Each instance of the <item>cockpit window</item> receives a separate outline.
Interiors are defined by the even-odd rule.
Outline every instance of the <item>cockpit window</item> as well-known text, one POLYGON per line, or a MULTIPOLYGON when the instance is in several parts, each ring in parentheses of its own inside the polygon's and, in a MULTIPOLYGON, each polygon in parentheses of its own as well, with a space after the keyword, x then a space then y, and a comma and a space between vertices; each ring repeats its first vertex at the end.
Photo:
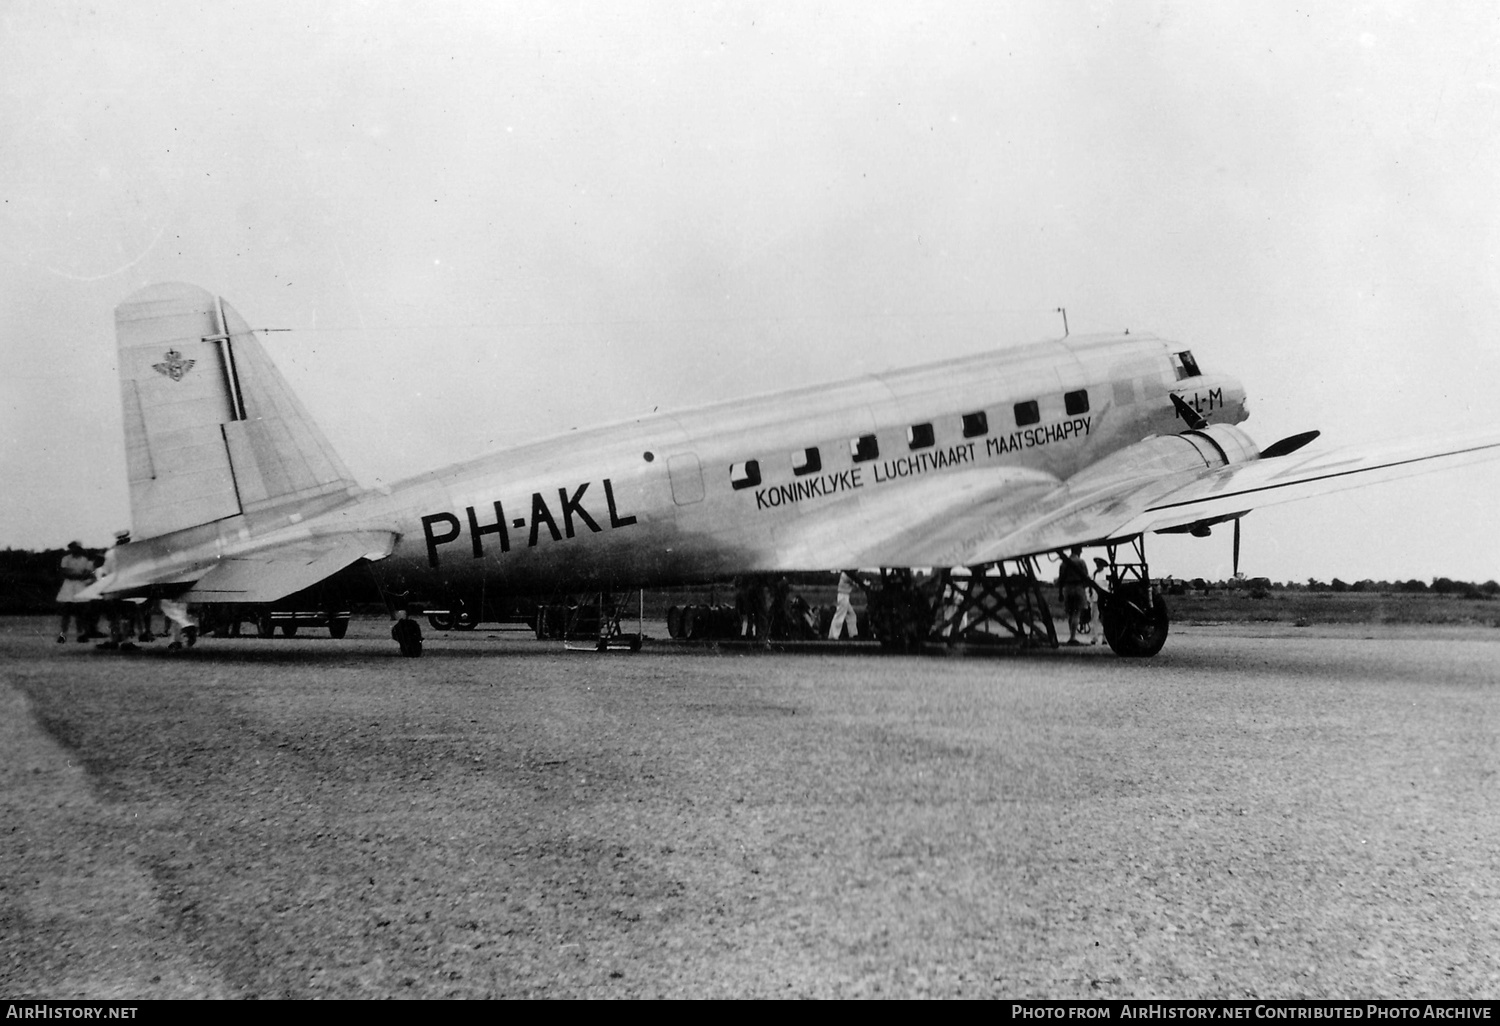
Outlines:
POLYGON ((1172 354, 1171 360, 1177 380, 1200 376, 1201 374, 1195 359, 1190 351, 1182 351, 1172 354))

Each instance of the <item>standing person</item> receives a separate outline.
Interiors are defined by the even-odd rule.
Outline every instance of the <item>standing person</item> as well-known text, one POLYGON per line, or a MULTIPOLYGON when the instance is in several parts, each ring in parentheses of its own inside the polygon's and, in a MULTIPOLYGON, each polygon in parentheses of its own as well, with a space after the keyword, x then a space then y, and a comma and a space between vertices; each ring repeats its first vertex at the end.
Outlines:
POLYGON ((91 632, 87 621, 88 603, 78 601, 75 596, 84 589, 93 575, 94 563, 77 540, 69 543, 60 563, 62 582, 56 597, 60 620, 56 642, 64 644, 71 619, 78 634, 77 638, 78 644, 88 642, 91 632))
POLYGON ((838 640, 847 618, 849 637, 853 639, 858 637, 858 626, 856 613, 852 606, 851 597, 854 585, 851 577, 847 572, 841 571, 838 584, 837 603, 829 632, 829 640, 838 640))
POLYGON ((397 618, 391 630, 391 636, 398 644, 402 655, 408 657, 420 657, 422 650, 422 633, 418 622, 409 616, 409 610, 403 606, 397 610, 397 618))
MULTIPOLYGON (((1089 608, 1089 591, 1091 582, 1087 566, 1081 556, 1082 546, 1074 546, 1070 553, 1062 557, 1058 581, 1069 624, 1068 645, 1082 645, 1078 638, 1083 610, 1089 608)), ((1096 639, 1091 639, 1090 643, 1096 643, 1096 639)))
MULTIPOLYGON (((98 647, 134 651, 136 646, 132 640, 137 632, 136 619, 137 605, 127 599, 114 598, 105 600, 110 629, 109 638, 98 647)), ((130 531, 126 529, 116 532, 114 544, 106 553, 102 565, 96 574, 99 581, 110 579, 118 573, 118 549, 130 542, 130 531)))
POLYGON ((191 611, 188 604, 174 599, 162 598, 159 603, 170 636, 169 651, 180 651, 184 646, 191 647, 195 644, 198 628, 198 621, 191 611))
POLYGON ((735 608, 738 621, 737 634, 738 638, 754 637, 754 616, 752 607, 751 588, 747 579, 741 576, 735 576, 733 580, 735 599, 735 608))

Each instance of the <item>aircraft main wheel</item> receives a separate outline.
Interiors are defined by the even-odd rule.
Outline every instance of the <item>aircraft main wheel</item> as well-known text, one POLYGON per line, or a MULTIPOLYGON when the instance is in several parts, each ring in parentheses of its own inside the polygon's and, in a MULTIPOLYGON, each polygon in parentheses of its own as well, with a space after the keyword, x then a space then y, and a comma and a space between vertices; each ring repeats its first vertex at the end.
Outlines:
POLYGON ((296 635, 299 625, 293 622, 287 622, 280 625, 281 634, 285 637, 292 637, 296 635))
POLYGON ((1165 600, 1159 592, 1153 592, 1148 603, 1145 587, 1136 585, 1118 590, 1106 603, 1101 603, 1100 617, 1106 640, 1113 651, 1124 657, 1147 658, 1158 654, 1168 637, 1169 616, 1165 600))
POLYGON ((440 631, 447 631, 452 629, 453 625, 453 619, 451 614, 429 614, 427 618, 432 629, 440 631))
POLYGON ((474 631, 478 625, 479 618, 477 613, 469 609, 466 605, 460 604, 454 613, 453 620, 454 628, 461 631, 474 631))
POLYGON ((269 638, 274 636, 275 625, 269 612, 263 612, 257 618, 256 623, 258 636, 262 638, 269 638))
POLYGON ((346 617, 339 617, 337 618, 330 618, 328 625, 329 635, 334 639, 341 639, 345 637, 350 620, 346 617))
POLYGON ((679 640, 682 636, 682 628, 683 612, 681 608, 674 604, 667 609, 666 619, 669 637, 679 640))

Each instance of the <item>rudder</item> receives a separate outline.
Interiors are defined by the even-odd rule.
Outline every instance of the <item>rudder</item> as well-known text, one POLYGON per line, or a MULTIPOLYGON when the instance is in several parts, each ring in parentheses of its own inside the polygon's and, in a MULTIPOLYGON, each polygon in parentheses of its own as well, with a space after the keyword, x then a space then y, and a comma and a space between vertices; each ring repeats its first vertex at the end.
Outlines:
POLYGON ((275 367, 244 320, 221 299, 195 285, 170 283, 146 287, 124 300, 115 311, 133 527, 137 540, 231 517, 358 491, 347 469, 275 367))

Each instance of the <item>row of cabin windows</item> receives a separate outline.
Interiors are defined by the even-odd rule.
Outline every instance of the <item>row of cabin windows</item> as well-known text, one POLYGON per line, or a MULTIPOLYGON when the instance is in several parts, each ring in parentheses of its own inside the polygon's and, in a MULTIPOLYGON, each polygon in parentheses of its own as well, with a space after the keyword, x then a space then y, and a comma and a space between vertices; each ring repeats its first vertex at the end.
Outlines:
MULTIPOLYGON (((762 483, 758 459, 731 465, 731 482, 735 490, 754 487, 762 483)), ((876 459, 880 453, 876 435, 868 434, 849 440, 851 462, 860 463, 876 459)), ((810 447, 792 455, 793 474, 799 477, 817 473, 822 469, 820 450, 816 447, 810 447)), ((907 430, 908 449, 913 451, 932 447, 936 440, 932 422, 910 425, 907 430)), ((989 433, 987 413, 982 411, 962 415, 963 438, 983 437, 989 433)), ((1017 428, 1023 428, 1040 422, 1039 401, 1030 400, 1014 405, 1014 418, 1017 428)), ((1081 389, 1063 394, 1066 414, 1073 417, 1087 412, 1090 408, 1087 390, 1081 389)))

